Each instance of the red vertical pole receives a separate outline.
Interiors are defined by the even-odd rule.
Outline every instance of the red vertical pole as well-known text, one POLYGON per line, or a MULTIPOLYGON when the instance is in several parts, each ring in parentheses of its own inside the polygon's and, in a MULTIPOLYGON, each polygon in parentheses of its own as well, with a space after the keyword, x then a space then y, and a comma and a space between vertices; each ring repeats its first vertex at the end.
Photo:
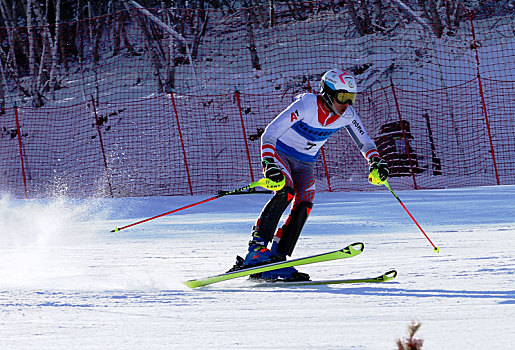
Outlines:
POLYGON ((390 77, 391 86, 395 102, 397 112, 404 141, 407 153, 408 153, 408 157, 411 175, 412 174, 414 189, 418 189, 417 183, 416 182, 412 159, 411 157, 411 153, 409 148, 409 144, 407 138, 403 123, 403 120, 401 115, 400 108, 397 97, 395 88, 394 87, 393 79, 390 77))
POLYGON ((245 127, 243 118, 242 113, 240 98, 240 94, 238 90, 235 91, 235 92, 239 111, 242 129, 243 137, 245 144, 248 160, 250 173, 251 175, 251 181, 254 182, 254 177, 251 160, 250 153, 247 140, 245 127))
POLYGON ((16 122, 17 132, 19 147, 20 158, 22 174, 24 186, 25 197, 28 198, 27 184, 26 180, 26 176, 25 172, 24 163, 23 153, 22 146, 21 133, 19 119, 18 110, 18 106, 14 105, 15 116, 16 122))
POLYGON ((193 195, 192 185, 186 153, 183 139, 182 132, 179 119, 175 101, 173 93, 173 91, 170 91, 169 93, 171 97, 173 107, 175 116, 181 144, 183 155, 184 162, 185 164, 188 181, 190 191, 190 195, 193 195))
POLYGON ((496 160, 492 138, 490 125, 486 105, 483 90, 481 77, 479 67, 480 63, 479 58, 477 47, 475 32, 473 21, 474 16, 474 12, 470 10, 469 14, 469 18, 471 23, 471 27, 473 39, 473 46, 475 51, 477 74, 479 90, 480 95, 482 104, 482 108, 484 115, 488 136, 490 145, 490 149, 497 183, 497 185, 500 185, 500 181, 497 167, 496 160))
POLYGON ((324 167, 326 175, 328 187, 329 191, 332 192, 332 190, 329 173, 328 170, 326 161, 325 152, 323 146, 322 146, 320 150, 321 150, 322 159, 324 164, 324 167))
POLYGON ((111 197, 114 197, 111 183, 110 178, 105 150, 102 138, 101 130, 100 129, 100 125, 96 109, 96 107, 93 96, 91 96, 92 105, 96 122, 97 131, 99 136, 99 139, 103 157, 107 180, 110 192, 111 197))

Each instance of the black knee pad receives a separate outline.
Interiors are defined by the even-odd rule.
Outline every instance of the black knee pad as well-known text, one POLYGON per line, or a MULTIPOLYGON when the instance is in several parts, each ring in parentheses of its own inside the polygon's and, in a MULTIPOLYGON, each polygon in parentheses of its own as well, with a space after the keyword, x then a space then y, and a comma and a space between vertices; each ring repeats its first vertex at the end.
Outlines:
POLYGON ((253 229, 253 236, 262 239, 267 243, 271 242, 280 219, 282 215, 289 205, 294 197, 295 191, 290 187, 284 187, 273 196, 263 209, 256 225, 253 229))
POLYGON ((309 202, 301 202, 293 209, 286 223, 282 227, 282 235, 279 241, 277 248, 278 253, 285 256, 291 256, 292 253, 297 242, 304 225, 313 206, 313 203, 309 202))

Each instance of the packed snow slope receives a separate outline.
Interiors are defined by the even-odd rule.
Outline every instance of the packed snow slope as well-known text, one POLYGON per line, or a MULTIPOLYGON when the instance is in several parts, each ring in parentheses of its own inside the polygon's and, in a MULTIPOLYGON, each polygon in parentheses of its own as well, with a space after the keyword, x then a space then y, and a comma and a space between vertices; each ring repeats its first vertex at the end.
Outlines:
POLYGON ((372 277, 395 267, 400 275, 388 283, 258 289, 244 277, 191 291, 181 281, 223 272, 232 265, 235 255, 245 253, 250 228, 269 195, 228 196, 114 233, 110 230, 208 198, 204 196, 74 200, 20 200, 3 196, 0 202, 0 349, 367 349, 396 349, 395 340, 407 336, 407 326, 414 319, 423 324, 415 336, 424 340, 423 349, 511 349, 515 340, 515 274, 515 185, 440 190, 398 191, 398 195, 440 250, 438 255, 389 191, 323 193, 316 195, 316 203, 293 256, 297 257, 339 249, 353 242, 365 242, 365 251, 356 258, 304 266, 300 270, 309 273, 313 279, 372 277))

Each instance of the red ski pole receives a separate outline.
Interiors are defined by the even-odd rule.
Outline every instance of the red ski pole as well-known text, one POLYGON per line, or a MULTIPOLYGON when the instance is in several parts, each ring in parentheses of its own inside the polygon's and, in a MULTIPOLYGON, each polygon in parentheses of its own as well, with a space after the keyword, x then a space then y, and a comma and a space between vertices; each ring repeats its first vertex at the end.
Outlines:
POLYGON ((407 213, 417 226, 423 234, 433 247, 433 251, 437 253, 439 253, 439 247, 435 246, 431 240, 419 224, 408 210, 401 200, 392 189, 387 181, 385 181, 384 184, 398 201, 407 213))
POLYGON ((378 173, 378 169, 374 169, 369 175, 368 181, 372 184, 379 186, 384 184, 390 191, 395 198, 396 198, 403 208, 414 222, 423 234, 433 247, 433 251, 437 253, 439 252, 439 247, 435 246, 431 240, 406 207, 401 200, 392 189, 389 184, 387 180, 381 180, 378 173))
POLYGON ((218 195, 214 196, 198 202, 160 214, 137 222, 118 228, 111 230, 111 232, 119 232, 119 231, 136 225, 156 219, 182 210, 204 203, 208 202, 221 197, 228 195, 239 194, 249 189, 260 186, 266 189, 271 190, 277 191, 284 187, 285 182, 284 178, 282 182, 277 183, 270 180, 266 178, 263 178, 255 182, 253 182, 246 186, 230 191, 220 191, 218 195))

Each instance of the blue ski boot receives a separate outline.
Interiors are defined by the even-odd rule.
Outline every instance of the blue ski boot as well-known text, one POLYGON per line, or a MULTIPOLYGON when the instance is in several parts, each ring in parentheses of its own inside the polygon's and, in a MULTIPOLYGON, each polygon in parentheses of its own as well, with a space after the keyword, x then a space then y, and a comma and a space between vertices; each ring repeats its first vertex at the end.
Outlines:
POLYGON ((248 252, 243 262, 243 268, 248 267, 262 265, 274 262, 280 261, 271 250, 267 249, 265 243, 261 241, 254 241, 249 241, 249 247, 248 252))
MULTIPOLYGON (((309 281, 310 277, 308 274, 300 272, 294 267, 289 267, 275 270, 267 271, 257 274, 251 275, 251 279, 261 279, 269 281, 284 281, 288 282, 293 281, 309 281)), ((277 242, 273 241, 272 248, 270 251, 273 255, 276 261, 286 261, 286 256, 277 252, 277 242)))
POLYGON ((249 242, 248 254, 243 258, 237 255, 235 264, 228 272, 230 272, 243 269, 266 264, 280 261, 278 257, 270 250, 266 248, 266 243, 262 241, 253 240, 249 242))
POLYGON ((268 271, 261 273, 260 279, 268 281, 283 281, 287 282, 300 281, 310 281, 310 277, 307 273, 298 272, 295 267, 289 267, 285 268, 276 270, 268 271))

